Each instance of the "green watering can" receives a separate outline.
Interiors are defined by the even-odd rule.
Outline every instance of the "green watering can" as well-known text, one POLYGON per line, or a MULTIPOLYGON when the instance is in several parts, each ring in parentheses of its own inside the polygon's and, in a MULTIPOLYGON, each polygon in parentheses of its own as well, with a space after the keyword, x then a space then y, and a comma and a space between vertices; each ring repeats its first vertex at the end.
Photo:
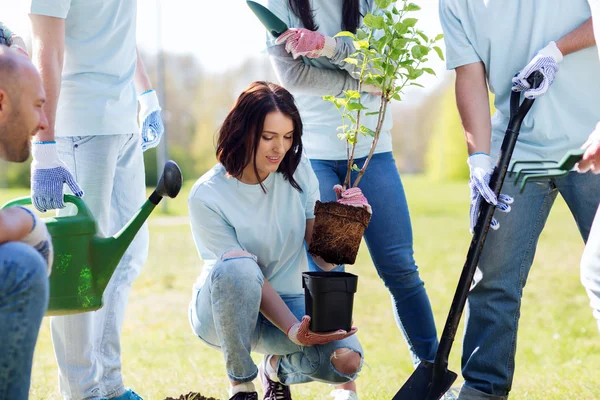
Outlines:
MULTIPOLYGON (((155 190, 137 213, 122 230, 112 237, 104 238, 98 236, 96 221, 82 199, 72 195, 64 195, 64 201, 75 205, 78 210, 76 216, 52 217, 43 219, 53 240, 54 260, 52 272, 49 279, 50 287, 50 295, 47 316, 64 315, 93 311, 101 309, 103 293, 112 275, 126 250, 150 214, 165 195, 174 199, 182 187, 182 174, 176 163, 168 160, 164 168, 163 174, 155 190)), ((2 208, 19 205, 31 205, 31 197, 22 197, 6 203, 2 208)))

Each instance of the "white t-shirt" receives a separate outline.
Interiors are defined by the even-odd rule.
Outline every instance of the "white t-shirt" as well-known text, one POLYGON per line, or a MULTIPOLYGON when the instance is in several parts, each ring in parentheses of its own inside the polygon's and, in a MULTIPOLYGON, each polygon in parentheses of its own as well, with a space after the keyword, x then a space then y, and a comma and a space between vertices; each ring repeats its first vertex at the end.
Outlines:
POLYGON ((204 267, 195 287, 200 287, 221 255, 232 250, 244 250, 257 256, 258 263, 265 277, 280 295, 302 294, 301 272, 308 270, 307 256, 304 245, 304 238, 307 219, 314 219, 314 206, 319 197, 319 188, 317 179, 308 160, 303 157, 293 177, 302 189, 302 193, 291 186, 281 173, 271 173, 263 183, 268 193, 264 193, 259 185, 248 185, 232 177, 228 177, 224 167, 219 163, 200 178, 192 188, 188 200, 190 220, 194 240, 200 256, 204 261, 204 267))
POLYGON ((77 136, 123 134, 138 132, 137 117, 137 101, 133 78, 136 66, 136 0, 31 0, 30 13, 65 19, 65 46, 61 88, 58 102, 55 129, 56 136, 77 136))

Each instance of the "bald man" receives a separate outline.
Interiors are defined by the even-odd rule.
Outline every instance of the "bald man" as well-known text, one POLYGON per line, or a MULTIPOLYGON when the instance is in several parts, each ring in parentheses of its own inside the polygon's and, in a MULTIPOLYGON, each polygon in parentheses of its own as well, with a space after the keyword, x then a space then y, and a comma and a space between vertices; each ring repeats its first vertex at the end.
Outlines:
MULTIPOLYGON (((48 296, 48 279, 53 255, 51 239, 43 222, 23 206, 0 210, 0 399, 22 400, 28 398, 33 354, 42 318, 47 308, 48 296)), ((32 136, 47 128, 47 120, 43 110, 45 95, 39 74, 27 57, 17 50, 0 45, 0 158, 12 162, 25 162, 29 156, 32 136)))

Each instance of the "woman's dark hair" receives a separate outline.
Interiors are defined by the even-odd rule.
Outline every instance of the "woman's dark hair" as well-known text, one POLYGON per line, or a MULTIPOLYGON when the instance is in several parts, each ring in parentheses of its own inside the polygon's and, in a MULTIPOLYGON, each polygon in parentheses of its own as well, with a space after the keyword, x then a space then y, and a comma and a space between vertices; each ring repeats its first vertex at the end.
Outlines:
MULTIPOLYGON (((359 0, 344 0, 342 12, 342 30, 349 31, 355 34, 359 24, 361 15, 359 5, 359 0)), ((302 22, 305 28, 315 32, 318 28, 314 21, 314 13, 310 6, 310 0, 288 0, 290 9, 302 22)))
POLYGON ((293 96, 285 89, 277 84, 261 81, 257 81, 250 84, 240 95, 222 125, 219 131, 216 152, 217 159, 225 168, 228 174, 239 179, 247 165, 254 163, 254 170, 257 180, 266 194, 266 190, 261 181, 255 163, 257 149, 262 136, 266 115, 277 110, 292 119, 294 128, 291 148, 285 155, 276 172, 281 172, 286 180, 296 189, 303 192, 298 183, 294 180, 293 175, 301 159, 303 149, 301 139, 303 127, 299 112, 294 102, 293 96))

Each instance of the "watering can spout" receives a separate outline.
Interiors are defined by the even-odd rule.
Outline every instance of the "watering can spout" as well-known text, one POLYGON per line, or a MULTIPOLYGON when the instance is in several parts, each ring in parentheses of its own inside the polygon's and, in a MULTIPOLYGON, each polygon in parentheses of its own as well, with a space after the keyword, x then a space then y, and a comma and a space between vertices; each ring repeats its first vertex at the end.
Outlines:
POLYGON ((95 236, 93 240, 92 251, 92 259, 94 263, 92 267, 97 277, 98 288, 104 291, 111 277, 128 247, 134 239, 140 229, 156 206, 166 196, 171 198, 175 198, 181 189, 182 183, 182 174, 177 164, 172 161, 168 161, 165 165, 162 175, 158 183, 156 188, 140 209, 122 229, 112 237, 104 238, 95 236))

